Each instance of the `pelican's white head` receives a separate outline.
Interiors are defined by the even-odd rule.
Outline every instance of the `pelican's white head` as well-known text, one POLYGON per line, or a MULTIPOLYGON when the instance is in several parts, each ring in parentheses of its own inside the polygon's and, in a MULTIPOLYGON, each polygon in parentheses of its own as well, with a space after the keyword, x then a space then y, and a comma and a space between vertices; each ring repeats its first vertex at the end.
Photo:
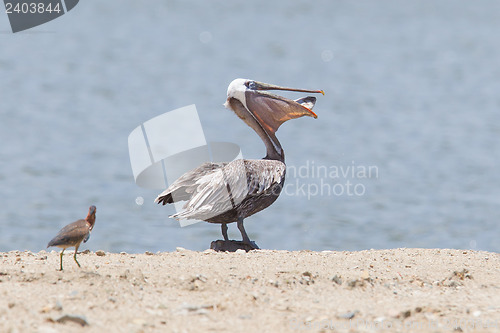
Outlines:
MULTIPOLYGON (((248 89, 247 82, 252 81, 247 79, 238 78, 238 79, 233 80, 228 87, 227 94, 227 99, 233 98, 237 99, 247 108, 245 92, 248 89)), ((229 108, 227 100, 224 104, 225 108, 229 108)))

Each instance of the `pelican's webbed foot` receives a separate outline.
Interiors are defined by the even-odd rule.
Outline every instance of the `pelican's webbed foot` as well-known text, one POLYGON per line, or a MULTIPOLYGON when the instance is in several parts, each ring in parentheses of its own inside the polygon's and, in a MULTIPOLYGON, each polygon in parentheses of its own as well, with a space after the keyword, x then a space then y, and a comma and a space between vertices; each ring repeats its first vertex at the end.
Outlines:
POLYGON ((210 249, 212 249, 219 252, 234 252, 240 249, 247 251, 247 252, 252 250, 259 249, 259 248, 255 242, 251 241, 250 243, 246 243, 242 241, 230 240, 227 241, 223 240, 218 240, 216 241, 212 241, 210 247, 210 249))

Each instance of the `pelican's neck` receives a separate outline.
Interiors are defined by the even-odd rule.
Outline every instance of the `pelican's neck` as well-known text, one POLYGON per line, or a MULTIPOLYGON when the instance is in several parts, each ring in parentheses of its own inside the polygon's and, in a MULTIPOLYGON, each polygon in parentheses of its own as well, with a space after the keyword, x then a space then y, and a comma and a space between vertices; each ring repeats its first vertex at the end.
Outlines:
POLYGON ((284 163, 285 158, 283 150, 279 141, 274 134, 269 135, 258 123, 259 132, 255 127, 254 129, 261 138, 264 143, 265 143, 267 151, 266 157, 264 159, 278 160, 284 163), (261 136, 261 132, 263 133, 261 136))
POLYGON ((264 143, 266 147, 267 153, 265 159, 278 160, 284 163, 284 152, 279 141, 275 135, 267 133, 261 125, 257 120, 245 107, 238 99, 234 98, 227 98, 226 106, 233 110, 242 120, 256 132, 264 143))

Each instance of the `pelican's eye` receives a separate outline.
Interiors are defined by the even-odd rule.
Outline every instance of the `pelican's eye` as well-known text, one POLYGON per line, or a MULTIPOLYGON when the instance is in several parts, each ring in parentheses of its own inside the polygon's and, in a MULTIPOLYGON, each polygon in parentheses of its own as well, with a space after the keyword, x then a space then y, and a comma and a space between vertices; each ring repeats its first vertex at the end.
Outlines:
POLYGON ((257 88, 255 82, 253 81, 248 81, 244 84, 250 89, 255 90, 257 88))

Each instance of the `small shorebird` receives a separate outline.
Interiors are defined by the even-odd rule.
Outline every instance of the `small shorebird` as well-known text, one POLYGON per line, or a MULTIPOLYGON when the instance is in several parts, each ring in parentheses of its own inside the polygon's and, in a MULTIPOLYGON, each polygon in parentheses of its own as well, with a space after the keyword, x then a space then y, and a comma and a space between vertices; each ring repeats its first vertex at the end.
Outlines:
POLYGON ((174 182, 156 198, 155 202, 163 205, 180 201, 187 201, 183 211, 170 216, 177 219, 198 219, 213 223, 220 223, 224 240, 228 242, 227 223, 236 222, 244 243, 253 248, 259 248, 249 238, 243 226, 243 219, 269 207, 278 197, 284 184, 286 167, 284 152, 275 134, 282 122, 304 116, 318 117, 312 110, 316 101, 316 97, 308 97, 292 100, 269 93, 268 90, 281 90, 324 94, 323 90, 312 90, 287 88, 246 79, 235 79, 229 84, 225 106, 232 111, 259 135, 267 150, 267 156, 259 160, 237 160, 227 163, 205 163, 195 169, 184 174, 174 182))
POLYGON ((59 247, 63 249, 60 254, 60 270, 63 271, 63 265, 62 263, 64 250, 69 247, 75 247, 74 259, 80 268, 81 267, 76 257, 78 249, 82 241, 87 242, 90 236, 90 233, 94 226, 96 217, 96 206, 90 206, 88 214, 86 218, 78 220, 68 225, 61 229, 57 235, 49 242, 47 248, 53 246, 59 247))

